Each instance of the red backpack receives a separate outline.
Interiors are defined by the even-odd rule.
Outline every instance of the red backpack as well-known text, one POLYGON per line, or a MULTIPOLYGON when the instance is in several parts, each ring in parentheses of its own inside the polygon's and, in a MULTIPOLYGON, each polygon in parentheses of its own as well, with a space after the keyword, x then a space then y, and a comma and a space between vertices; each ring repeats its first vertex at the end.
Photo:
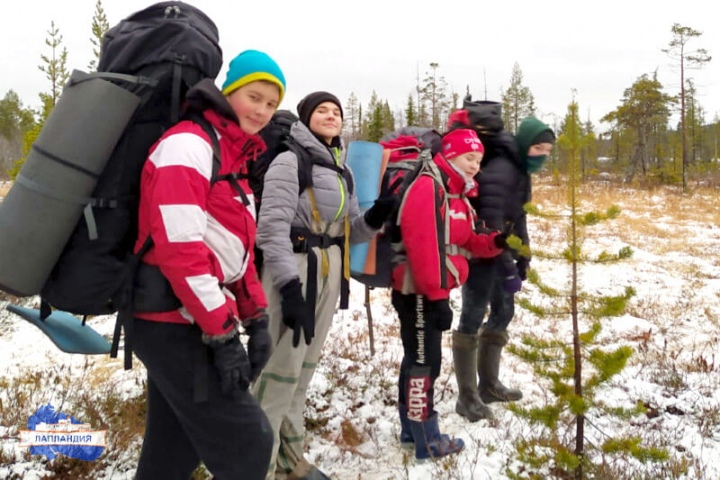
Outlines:
MULTIPOLYGON (((404 127, 383 137, 380 142, 384 149, 384 154, 388 156, 388 164, 381 183, 380 196, 395 194, 402 199, 407 188, 426 168, 432 161, 433 155, 441 149, 441 135, 433 129, 418 127, 404 127)), ((376 236, 375 264, 374 273, 352 272, 352 278, 369 287, 388 288, 392 287, 392 270, 399 261, 398 253, 402 253, 402 246, 400 233, 397 223, 398 215, 402 206, 402 202, 398 202, 398 207, 388 219, 381 232, 376 236)))

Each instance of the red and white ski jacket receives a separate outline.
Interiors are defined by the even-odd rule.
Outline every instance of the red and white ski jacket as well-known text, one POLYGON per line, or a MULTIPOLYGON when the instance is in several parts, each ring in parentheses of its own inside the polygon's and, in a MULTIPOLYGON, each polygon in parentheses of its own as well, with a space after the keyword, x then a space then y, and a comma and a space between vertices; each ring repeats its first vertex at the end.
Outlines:
MULTIPOLYGON (((420 175, 408 188, 400 214, 400 229, 407 260, 400 263, 393 269, 393 289, 425 296, 430 300, 448 299, 450 290, 461 285, 467 280, 469 267, 466 253, 476 258, 493 258, 504 251, 495 247, 493 239, 499 233, 479 234, 474 231, 475 213, 465 198, 461 195, 465 187, 465 179, 450 166, 440 153, 432 159, 442 173, 445 189, 441 188, 430 175, 420 175), (445 236, 446 219, 449 214, 449 239, 443 242, 458 248, 446 247, 447 257, 458 274, 453 275, 450 268, 446 268, 446 289, 441 284, 441 270, 446 261, 440 254, 440 242, 445 236), (407 283, 406 268, 411 280, 407 283), (410 282, 412 291, 406 291, 410 282), (439 213, 436 205, 440 205, 439 213)), ((465 195, 470 196, 477 195, 477 186, 465 195)))
MULTIPOLYGON (((223 335, 238 326, 228 318, 248 319, 268 305, 253 262, 256 230, 256 217, 252 192, 246 179, 239 182, 251 203, 248 207, 227 180, 211 184, 213 165, 213 151, 211 140, 197 123, 183 121, 167 131, 153 147, 142 171, 139 216, 139 233, 135 251, 139 251, 149 234, 154 245, 142 259, 145 263, 158 266, 183 306, 179 310, 156 313, 137 312, 136 316, 141 319, 179 323, 196 323, 207 336, 223 335)), ((265 145, 259 136, 245 134, 238 125, 207 109, 203 115, 214 127, 220 143, 221 163, 218 174, 247 173, 247 161, 265 150, 265 145)))

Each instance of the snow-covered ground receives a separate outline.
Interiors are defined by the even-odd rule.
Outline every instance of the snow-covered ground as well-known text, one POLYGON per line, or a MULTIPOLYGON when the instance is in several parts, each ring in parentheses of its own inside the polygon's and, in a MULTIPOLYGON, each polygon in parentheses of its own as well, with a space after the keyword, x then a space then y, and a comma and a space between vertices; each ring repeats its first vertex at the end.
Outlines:
MULTIPOLYGON (((619 218, 587 229, 583 251, 590 255, 632 246, 634 257, 619 263, 583 265, 580 270, 581 290, 592 295, 620 294, 627 285, 638 291, 623 316, 604 319, 600 342, 608 348, 627 344, 636 350, 625 370, 597 394, 609 405, 630 407, 642 402, 649 410, 628 420, 592 417, 585 433, 593 444, 602 441, 602 435, 632 434, 642 436, 645 444, 665 448, 671 457, 662 465, 640 467, 633 463, 618 466, 617 471, 628 471, 627 478, 720 479, 720 358, 716 358, 720 333, 720 194, 711 190, 684 196, 673 190, 621 190, 601 184, 584 188, 582 211, 617 203, 623 210, 619 218)), ((436 385, 436 406, 443 431, 463 438, 467 446, 463 452, 445 461, 418 463, 397 442, 399 427, 396 414, 397 372, 402 353, 397 324, 387 291, 372 291, 375 355, 370 355, 363 286, 353 282, 350 309, 337 314, 320 366, 312 383, 306 412, 308 458, 336 479, 507 479, 507 469, 518 469, 513 441, 533 434, 536 429, 502 405, 493 404, 496 420, 470 423, 454 412, 457 388, 453 372, 449 333, 444 338, 443 371, 436 385)), ((138 361, 132 371, 123 371, 121 360, 62 354, 33 326, 4 311, 5 301, 0 306, 0 419, 12 417, 8 409, 20 409, 16 423, 0 426, 0 478, 56 478, 42 459, 29 457, 16 440, 18 429, 41 404, 48 402, 73 415, 78 396, 66 393, 82 391, 99 397, 107 392, 124 399, 142 394, 144 370, 138 361), (42 372, 44 388, 23 399, 18 399, 17 378, 31 378, 34 372, 42 372)), ((504 383, 522 388, 525 395, 522 406, 543 405, 551 396, 547 384, 535 376, 532 366, 506 352, 501 373, 504 383)), ((523 335, 571 340, 570 317, 540 318, 520 308, 511 327, 511 343, 518 344, 523 335)), ((531 217, 530 228, 534 247, 548 252, 563 250, 567 223, 562 220, 531 217)), ((140 438, 132 447, 114 454, 104 470, 82 478, 131 479, 140 438)), ((562 261, 541 259, 538 254, 531 263, 545 284, 560 288, 567 283, 569 269, 562 261)), ((542 210, 566 210, 563 190, 546 180, 536 186, 535 199, 542 210)), ((92 325, 103 335, 112 336, 113 317, 93 318, 92 325)), ((527 284, 519 295, 547 305, 536 286, 527 284)), ((459 291, 452 298, 457 313, 460 303, 459 291)))

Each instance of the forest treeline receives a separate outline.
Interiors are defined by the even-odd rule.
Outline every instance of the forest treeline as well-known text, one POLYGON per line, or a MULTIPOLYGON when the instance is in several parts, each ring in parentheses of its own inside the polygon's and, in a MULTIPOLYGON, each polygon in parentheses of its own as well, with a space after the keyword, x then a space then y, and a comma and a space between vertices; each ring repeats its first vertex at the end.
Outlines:
MULTIPOLYGON (((555 129, 559 136, 571 129, 578 129, 582 133, 581 168, 583 179, 601 174, 626 181, 638 181, 687 186, 688 180, 720 185, 719 162, 720 119, 717 112, 707 112, 699 100, 702 96, 689 73, 712 60, 709 52, 694 45, 701 42, 702 32, 675 23, 669 32, 667 48, 663 50, 678 68, 680 91, 669 91, 658 79, 658 72, 639 72, 635 81, 621 93, 617 109, 605 113, 599 126, 579 117, 580 106, 572 95, 564 117, 541 118, 555 129), (681 119, 675 124, 671 124, 671 117, 681 119)), ((438 62, 431 62, 414 86, 410 84, 401 108, 392 108, 379 87, 373 91, 369 101, 363 104, 353 92, 345 101, 345 141, 362 140, 377 141, 390 132, 407 125, 430 127, 443 131, 449 113, 461 107, 469 88, 463 94, 450 90, 438 62)), ((69 76, 68 53, 59 29, 53 21, 48 31, 38 67, 47 80, 47 90, 39 93, 40 107, 32 107, 12 90, 5 92, 0 102, 0 179, 14 178, 58 99, 69 76)), ((521 66, 515 63, 507 87, 502 89, 498 98, 488 98, 502 103, 506 129, 514 133, 522 117, 538 114, 531 85, 525 85, 521 66)), ((86 70, 95 70, 103 36, 110 26, 101 1, 97 0, 89 29, 93 50, 93 58, 86 70)), ((567 162, 562 144, 553 155, 548 171, 562 171, 567 162)), ((593 105, 581 105, 586 110, 593 105)))

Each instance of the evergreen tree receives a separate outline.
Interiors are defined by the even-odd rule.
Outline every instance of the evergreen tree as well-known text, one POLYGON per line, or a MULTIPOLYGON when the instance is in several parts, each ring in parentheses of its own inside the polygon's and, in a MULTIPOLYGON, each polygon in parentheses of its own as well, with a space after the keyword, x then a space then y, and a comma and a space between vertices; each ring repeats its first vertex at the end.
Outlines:
POLYGON ((682 181, 683 191, 687 191, 687 174, 688 158, 686 121, 686 70, 701 67, 713 59, 704 48, 700 48, 693 50, 689 50, 688 43, 695 38, 700 37, 702 33, 689 27, 682 26, 676 22, 671 29, 673 37, 669 44, 669 48, 663 50, 666 54, 679 63, 680 81, 680 113, 681 123, 680 128, 682 152, 682 181))
POLYGON ((387 100, 383 103, 382 109, 383 131, 383 136, 386 134, 395 130, 395 117, 391 109, 387 100))
POLYGON ((50 112, 57 102, 64 86, 69 78, 69 73, 67 69, 67 59, 68 53, 66 48, 61 46, 63 38, 56 26, 52 20, 45 43, 50 49, 50 56, 45 55, 41 55, 42 64, 37 67, 45 74, 50 83, 50 91, 46 93, 40 93, 43 107, 42 116, 43 121, 49 116, 50 112))
POLYGON ((21 134, 34 126, 34 112, 29 108, 24 107, 22 102, 16 92, 9 90, 0 102, 0 136, 10 140, 21 134))
POLYGON ((516 132, 519 124, 522 119, 535 114, 534 98, 529 88, 523 85, 523 74, 517 62, 514 65, 510 81, 510 86, 501 94, 503 107, 503 119, 505 124, 505 128, 513 133, 516 132))
POLYGON ((69 73, 67 69, 67 49, 62 46, 62 36, 52 20, 45 43, 50 49, 50 56, 41 54, 42 63, 37 67, 43 72, 50 83, 50 90, 39 94, 41 102, 41 110, 35 125, 24 134, 21 158, 16 161, 10 175, 14 179, 19 172, 33 144, 59 98, 63 88, 69 77, 69 73))
POLYGON ((345 138, 347 142, 359 139, 361 132, 361 113, 360 104, 354 92, 351 92, 344 109, 343 129, 345 138))
MULTIPOLYGON (((639 170, 644 177, 647 173, 652 154, 656 150, 655 145, 663 135, 659 135, 658 132, 665 132, 670 113, 670 105, 674 102, 674 98, 662 92, 663 87, 657 78, 657 71, 651 77, 645 73, 639 77, 630 88, 625 90, 621 105, 615 110, 605 115, 602 120, 608 122, 615 122, 618 128, 622 130, 625 136, 630 137, 633 146, 626 180, 631 181, 639 170)), ((662 159, 655 159, 656 163, 662 159)))
POLYGON ((447 91, 447 82, 443 76, 439 76, 437 71, 439 64, 434 62, 429 64, 431 70, 427 72, 421 88, 421 98, 424 106, 428 108, 427 112, 429 123, 422 126, 429 126, 439 131, 442 129, 446 120, 451 106, 447 91))
MULTIPOLYGON (((541 339, 531 335, 523 336, 520 346, 510 346, 510 351, 531 364, 540 382, 548 385, 548 396, 543 404, 535 406, 508 405, 511 410, 537 428, 514 443, 519 458, 526 468, 507 472, 511 478, 607 478, 598 473, 603 455, 616 455, 635 458, 641 462, 666 460, 667 452, 642 446, 640 438, 617 435, 595 428, 594 417, 628 419, 643 412, 641 404, 626 407, 610 405, 603 401, 599 390, 624 369, 633 351, 629 346, 613 347, 601 344, 600 337, 603 319, 620 315, 635 292, 631 286, 618 295, 593 295, 583 291, 579 271, 583 264, 617 262, 630 257, 633 253, 629 247, 621 248, 617 253, 603 252, 593 258, 582 251, 582 245, 588 228, 600 222, 616 218, 621 211, 616 205, 603 212, 582 212, 579 197, 580 153, 586 136, 576 115, 577 105, 574 101, 569 107, 564 132, 558 137, 558 147, 568 154, 566 214, 547 213, 530 204, 525 207, 528 213, 567 222, 566 249, 558 253, 533 250, 532 254, 535 259, 552 259, 565 263, 568 268, 567 282, 558 288, 543 283, 535 269, 528 272, 528 279, 549 301, 543 307, 520 297, 518 304, 539 317, 553 317, 568 318, 572 339, 569 343, 564 338, 541 339)), ((510 237, 511 245, 517 246, 517 239, 510 237)), ((520 253, 528 255, 520 245, 520 253)))
POLYGON ((414 126, 418 124, 418 120, 416 108, 414 100, 412 94, 409 94, 405 110, 404 109, 405 121, 406 126, 414 126))
MULTIPOLYGON (((579 141, 577 153, 579 157, 579 171, 580 179, 584 179, 587 174, 589 158, 593 155, 595 151, 596 139, 593 130, 592 124, 589 120, 584 124, 580 122, 579 109, 578 103, 574 100, 569 104, 567 114, 563 119, 558 130, 559 136, 564 136, 571 132, 579 134, 579 141)), ((559 162, 558 167, 564 170, 571 163, 570 152, 564 149, 558 149, 559 162)))
POLYGON ((16 159, 20 156, 22 149, 23 138, 26 132, 32 129, 35 123, 34 112, 29 108, 24 107, 19 97, 13 90, 9 90, 0 102, 0 177, 11 174, 11 170, 16 159))
POLYGON ((702 161, 704 157, 703 150, 703 144, 705 132, 704 126, 705 120, 704 121, 705 113, 697 98, 697 90, 692 79, 687 79, 686 84, 686 107, 685 124, 687 131, 687 137, 689 140, 689 164, 696 163, 702 161))
POLYGON ((95 7, 95 12, 92 21, 92 34, 90 38, 93 48, 93 58, 88 66, 88 70, 91 72, 95 71, 100 57, 103 37, 110 27, 106 15, 102 6, 102 0, 97 0, 95 7))
POLYGON ((363 124, 362 138, 368 141, 377 142, 385 134, 384 130, 385 124, 383 112, 383 104, 379 99, 377 93, 373 91, 367 107, 367 114, 363 124))

